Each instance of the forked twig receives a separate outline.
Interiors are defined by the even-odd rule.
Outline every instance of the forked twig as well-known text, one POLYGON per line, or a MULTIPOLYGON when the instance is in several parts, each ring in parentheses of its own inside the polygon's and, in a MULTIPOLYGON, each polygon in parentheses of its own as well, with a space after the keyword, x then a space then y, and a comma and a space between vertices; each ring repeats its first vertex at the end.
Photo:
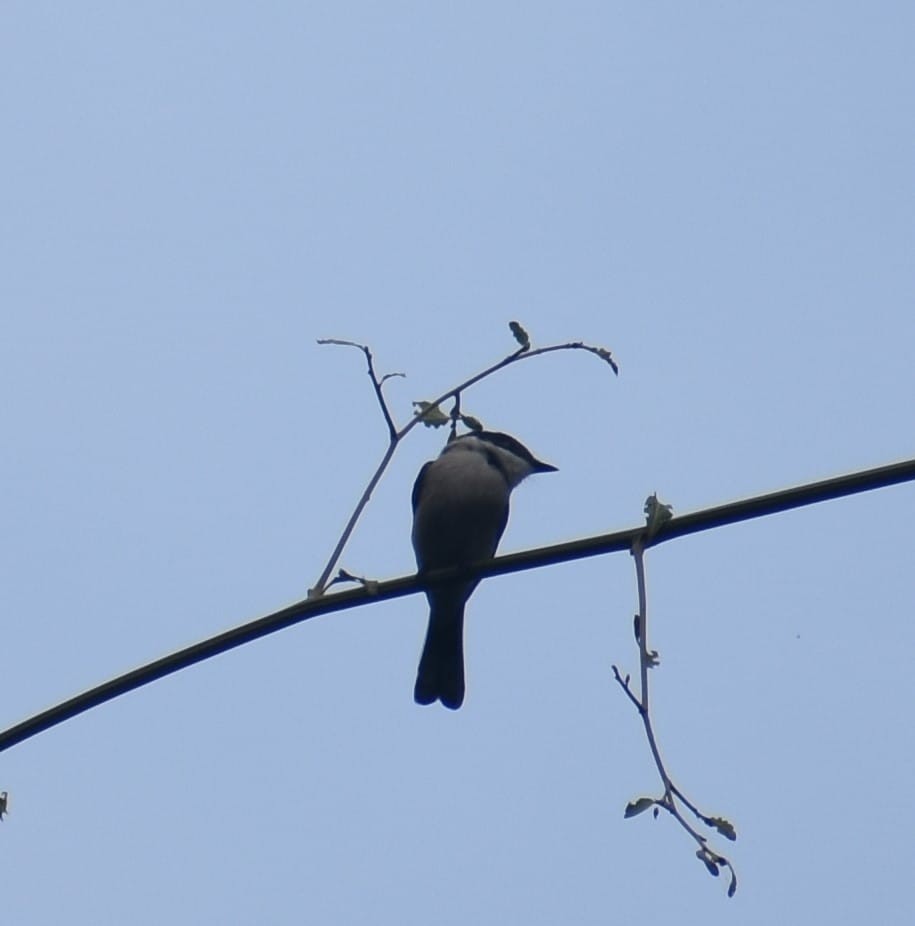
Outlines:
POLYGON ((627 804, 624 817, 633 817, 651 808, 656 818, 659 808, 668 812, 698 844, 696 855, 712 875, 718 877, 721 868, 725 868, 731 873, 727 896, 732 897, 736 891, 737 879, 732 863, 725 857, 709 847, 707 838, 688 821, 678 805, 678 801, 700 821, 731 841, 736 839, 736 832, 732 824, 724 818, 704 815, 672 781, 661 756, 651 719, 649 689, 649 670, 658 665, 658 653, 648 648, 647 598, 644 561, 645 545, 657 530, 670 516, 669 508, 658 504, 656 497, 652 496, 645 505, 649 517, 647 529, 633 541, 631 552, 635 560, 639 603, 639 610, 635 620, 635 631, 639 649, 640 675, 640 693, 638 697, 631 689, 629 675, 623 677, 616 665, 611 666, 614 677, 638 712, 642 721, 651 753, 662 782, 663 792, 661 798, 641 797, 627 804))

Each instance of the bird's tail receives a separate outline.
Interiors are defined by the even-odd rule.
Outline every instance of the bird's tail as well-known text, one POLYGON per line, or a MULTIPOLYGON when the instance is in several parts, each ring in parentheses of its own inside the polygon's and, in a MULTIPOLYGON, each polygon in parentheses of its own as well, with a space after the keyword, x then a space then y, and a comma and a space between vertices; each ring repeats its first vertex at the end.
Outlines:
POLYGON ((465 692, 463 650, 463 628, 464 606, 463 596, 444 596, 439 594, 430 599, 430 617, 424 645, 418 669, 413 698, 419 704, 430 704, 439 699, 446 708, 456 710, 462 705, 465 692))

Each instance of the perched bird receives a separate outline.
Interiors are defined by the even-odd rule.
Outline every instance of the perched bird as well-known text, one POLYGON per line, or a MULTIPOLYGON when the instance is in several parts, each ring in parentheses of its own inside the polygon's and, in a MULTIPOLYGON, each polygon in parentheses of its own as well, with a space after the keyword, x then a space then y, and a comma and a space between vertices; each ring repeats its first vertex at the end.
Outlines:
MULTIPOLYGON (((477 563, 493 557, 508 520, 510 492, 528 475, 554 471, 558 468, 537 460, 517 439, 499 432, 477 431, 450 440, 437 459, 424 464, 413 487, 412 502, 414 515, 412 537, 419 572, 477 563)), ((464 700, 463 625, 465 603, 480 580, 471 578, 429 588, 426 593, 430 606, 430 616, 413 695, 418 704, 430 704, 439 699, 446 708, 458 709, 464 700)))

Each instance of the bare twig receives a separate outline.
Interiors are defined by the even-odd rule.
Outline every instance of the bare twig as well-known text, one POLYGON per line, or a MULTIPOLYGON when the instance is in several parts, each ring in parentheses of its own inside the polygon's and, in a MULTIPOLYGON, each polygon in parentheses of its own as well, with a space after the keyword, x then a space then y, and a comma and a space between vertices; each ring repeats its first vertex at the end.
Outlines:
POLYGON ((717 876, 723 866, 731 873, 727 896, 734 896, 737 883, 736 874, 730 860, 709 848, 707 837, 698 832, 684 816, 678 805, 678 800, 700 821, 730 839, 736 839, 736 833, 732 825, 723 818, 704 815, 672 781, 661 756, 651 719, 649 689, 649 670, 657 665, 657 653, 648 647, 648 617, 644 559, 645 545, 670 517, 669 507, 663 512, 659 525, 656 516, 659 504, 653 495, 646 505, 649 521, 648 528, 632 540, 631 553, 635 561, 639 603, 639 610, 636 622, 636 635, 639 646, 640 678, 640 694, 638 698, 631 690, 628 674, 624 679, 616 665, 612 667, 614 677, 637 710, 642 720, 650 750, 662 782, 663 792, 660 798, 641 797, 627 805, 625 816, 633 816, 651 807, 667 811, 698 844, 697 856, 712 876, 717 876))
POLYGON ((379 379, 375 371, 373 356, 369 347, 356 342, 339 339, 318 339, 318 344, 329 344, 353 347, 363 352, 367 362, 367 371, 369 376, 392 440, 396 438, 397 430, 383 394, 383 386, 385 381, 393 377, 404 377, 403 373, 387 373, 379 379))
MULTIPOLYGON (((556 351, 573 350, 581 350, 594 354, 610 365, 614 372, 618 374, 618 366, 609 351, 579 341, 553 345, 533 349, 523 346, 506 357, 455 387, 442 394, 428 404, 434 407, 463 392, 483 379, 516 362, 556 351)), ((418 421, 414 419, 400 432, 401 437, 405 435, 418 421)))
POLYGON ((393 456, 399 441, 393 438, 389 443, 377 467, 351 515, 333 551, 329 560, 314 587, 308 590, 308 598, 321 597, 326 589, 331 574, 340 558, 343 550, 351 535, 360 516, 393 456))
POLYGON ((619 683, 623 690, 640 714, 642 711, 642 704, 632 691, 630 685, 630 677, 627 673, 625 680, 621 675, 617 666, 613 664, 612 669, 615 679, 619 683))

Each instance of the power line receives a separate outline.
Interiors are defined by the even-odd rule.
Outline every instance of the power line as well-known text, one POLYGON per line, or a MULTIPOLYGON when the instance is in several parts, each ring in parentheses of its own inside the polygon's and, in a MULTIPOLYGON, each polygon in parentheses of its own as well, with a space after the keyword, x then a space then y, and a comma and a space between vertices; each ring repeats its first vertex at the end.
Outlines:
MULTIPOLYGON (((299 602, 165 656, 108 681, 29 718, 0 733, 0 752, 52 727, 119 696, 202 661, 314 617, 363 605, 372 601, 391 599, 413 594, 430 585, 460 577, 500 575, 630 549, 634 540, 645 533, 645 527, 639 527, 497 557, 486 564, 469 568, 442 570, 422 578, 406 576, 299 602)), ((645 544, 651 547, 678 537, 837 498, 915 480, 915 459, 744 499, 670 519, 645 544)))

